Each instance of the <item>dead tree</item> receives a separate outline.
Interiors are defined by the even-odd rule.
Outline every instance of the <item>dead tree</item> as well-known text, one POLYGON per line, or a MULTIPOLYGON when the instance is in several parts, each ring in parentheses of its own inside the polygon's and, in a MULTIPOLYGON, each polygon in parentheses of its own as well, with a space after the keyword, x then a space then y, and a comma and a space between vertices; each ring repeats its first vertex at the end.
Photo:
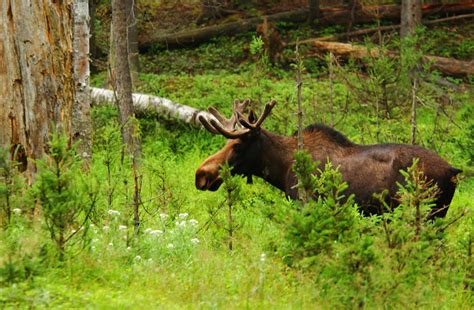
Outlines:
POLYGON ((5 0, 0 2, 0 125, 0 143, 2 147, 10 146, 17 156, 16 160, 21 163, 21 168, 27 171, 27 175, 31 177, 36 169, 33 160, 40 159, 47 149, 50 134, 54 127, 70 136, 71 124, 71 111, 74 100, 75 89, 73 75, 73 62, 71 50, 73 50, 73 17, 69 1, 35 0, 5 0))
POLYGON ((280 37, 278 30, 270 23, 269 23, 267 18, 265 17, 262 23, 258 25, 256 31, 258 35, 262 38, 264 44, 263 47, 269 59, 270 63, 274 64, 280 61, 282 57, 282 51, 284 47, 284 44, 280 37))
MULTIPOLYGON (((115 47, 115 62, 111 74, 112 80, 116 95, 116 99, 119 110, 123 146, 126 147, 126 152, 132 157, 132 167, 134 178, 133 216, 134 222, 135 234, 137 234, 140 225, 138 209, 139 205, 139 180, 137 163, 139 156, 139 141, 135 122, 132 95, 132 81, 130 72, 128 46, 127 23, 127 0, 113 0, 112 5, 112 33, 113 43, 115 47)), ((122 164, 125 154, 125 148, 122 151, 122 164)))

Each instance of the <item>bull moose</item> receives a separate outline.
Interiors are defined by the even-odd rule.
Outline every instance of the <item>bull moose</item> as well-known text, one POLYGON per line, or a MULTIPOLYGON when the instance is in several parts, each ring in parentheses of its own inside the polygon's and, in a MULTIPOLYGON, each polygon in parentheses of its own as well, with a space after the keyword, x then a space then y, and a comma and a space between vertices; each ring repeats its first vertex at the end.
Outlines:
MULTIPOLYGON (((397 206, 396 193, 398 188, 397 182, 403 183, 403 177, 399 171, 412 165, 414 159, 419 158, 418 166, 427 178, 437 184, 438 191, 431 215, 444 217, 455 192, 456 176, 461 170, 454 168, 433 151, 417 146, 401 144, 386 144, 362 145, 354 143, 337 131, 324 125, 316 124, 303 129, 304 147, 314 160, 322 164, 329 160, 341 173, 348 186, 345 194, 354 194, 356 201, 364 214, 380 214, 380 208, 372 194, 388 190, 387 198, 393 206, 397 206)), ((211 106, 208 111, 215 117, 197 116, 205 128, 212 133, 222 135, 228 139, 226 145, 219 151, 205 160, 196 171, 195 185, 197 189, 215 191, 219 188, 223 181, 218 172, 224 163, 228 161, 232 174, 245 175, 251 183, 252 176, 257 176, 283 191, 291 198, 297 199, 297 190, 293 187, 297 182, 292 166, 294 161, 293 155, 297 147, 297 136, 282 136, 263 129, 262 124, 276 104, 274 100, 266 104, 259 118, 251 111, 244 116, 244 111, 249 105, 249 99, 242 102, 235 100, 231 118, 227 119, 211 106)))

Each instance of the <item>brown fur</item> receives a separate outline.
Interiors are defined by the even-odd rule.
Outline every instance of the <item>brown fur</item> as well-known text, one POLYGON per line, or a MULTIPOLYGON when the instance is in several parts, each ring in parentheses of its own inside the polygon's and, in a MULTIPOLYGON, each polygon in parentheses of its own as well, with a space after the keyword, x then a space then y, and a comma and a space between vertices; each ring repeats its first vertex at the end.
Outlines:
MULTIPOLYGON (((419 168, 423 171, 427 178, 437 184, 439 191, 432 214, 442 217, 446 215, 447 209, 453 197, 456 185, 455 177, 461 170, 452 167, 436 153, 418 146, 398 144, 359 145, 350 141, 337 131, 322 125, 313 125, 304 130, 304 142, 305 148, 322 167, 328 160, 341 171, 343 178, 348 184, 347 195, 354 194, 356 201, 361 207, 363 214, 376 214, 380 213, 379 203, 373 198, 373 194, 388 190, 387 201, 394 206, 398 204, 396 200, 397 182, 403 183, 404 179, 399 171, 412 165, 414 159, 419 158, 419 168)), ((250 179, 252 175, 260 177, 286 193, 290 198, 297 199, 297 192, 293 187, 296 183, 296 178, 291 168, 294 161, 293 155, 296 149, 297 143, 295 136, 288 137, 277 135, 263 129, 259 129, 237 139, 228 140, 224 148, 204 161, 196 172, 196 187, 201 190, 217 190, 223 181, 219 176, 219 168, 227 161, 232 168, 233 174, 245 175, 250 179)))

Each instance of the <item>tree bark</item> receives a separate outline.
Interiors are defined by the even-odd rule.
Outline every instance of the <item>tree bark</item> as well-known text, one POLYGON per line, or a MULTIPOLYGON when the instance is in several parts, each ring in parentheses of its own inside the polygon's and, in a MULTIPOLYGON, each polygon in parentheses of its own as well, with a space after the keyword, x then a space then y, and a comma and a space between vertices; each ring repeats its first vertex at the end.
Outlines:
POLYGON ((402 38, 410 35, 414 35, 416 28, 420 25, 421 21, 422 12, 421 5, 421 0, 401 0, 401 29, 400 34, 402 38))
POLYGON ((135 134, 133 120, 134 114, 132 96, 132 85, 129 62, 127 27, 127 13, 126 0, 113 0, 112 7, 112 34, 114 49, 115 62, 112 68, 111 76, 117 98, 116 99, 120 114, 120 121, 122 132, 122 143, 127 146, 127 152, 138 157, 138 140, 135 134))
POLYGON ((319 20, 321 14, 320 5, 320 0, 309 0, 309 14, 308 20, 310 24, 315 24, 315 20, 319 20))
POLYGON ((90 102, 89 77, 90 76, 89 59, 89 15, 88 0, 75 0, 74 7, 74 32, 73 51, 74 69, 75 91, 76 95, 72 111, 72 135, 73 141, 79 143, 77 150, 79 154, 87 164, 91 158, 92 152, 91 127, 90 102))
MULTIPOLYGON (((203 115, 207 118, 213 118, 210 113, 196 109, 192 107, 173 102, 171 100, 150 95, 134 93, 132 98, 133 98, 134 111, 139 115, 143 115, 151 113, 155 113, 163 117, 175 119, 197 127, 203 127, 198 118, 199 115, 203 115)), ((114 92, 110 90, 98 88, 91 88, 91 92, 92 104, 97 105, 112 105, 115 101, 114 92)))
POLYGON ((138 39, 137 24, 134 11, 134 4, 136 0, 127 0, 126 6, 127 14, 126 24, 127 22, 127 35, 128 41, 129 61, 132 83, 133 88, 138 85, 139 79, 140 65, 139 58, 138 39))
POLYGON ((70 136, 71 122, 71 111, 74 100, 74 93, 72 47, 72 39, 73 17, 71 11, 72 0, 67 1, 37 0, 1 0, 0 5, 0 99, 0 145, 4 147, 9 145, 18 150, 17 159, 27 171, 27 176, 31 177, 35 170, 34 162, 26 159, 39 159, 47 149, 50 134, 54 126, 70 136))
MULTIPOLYGON (((147 37, 142 37, 139 43, 141 50, 145 51, 153 47, 163 47, 167 48, 194 45, 206 42, 212 38, 223 35, 233 35, 244 32, 254 30, 258 24, 262 23, 265 17, 256 17, 239 21, 192 30, 169 34, 163 34, 157 33, 147 37)), ((366 12, 375 11, 379 12, 380 18, 384 20, 400 21, 400 15, 401 9, 399 5, 383 5, 385 6, 367 7, 363 10, 356 10, 354 13, 354 23, 365 23, 374 21, 374 16, 366 12)), ((474 13, 474 3, 471 1, 465 1, 455 4, 433 5, 422 5, 423 15, 425 17, 436 14, 440 15, 459 14, 467 14, 474 13)), ((346 17, 351 15, 351 10, 346 8, 321 8, 320 25, 348 24, 351 20, 346 17)), ((307 21, 309 12, 306 8, 293 11, 279 13, 267 16, 269 22, 275 21, 294 22, 302 22, 307 21)))
MULTIPOLYGON (((362 60, 368 56, 377 57, 381 52, 376 48, 370 49, 345 43, 320 41, 318 40, 307 41, 304 42, 310 44, 316 48, 317 53, 324 53, 331 52, 338 56, 345 58, 352 58, 362 60)), ((452 76, 461 77, 465 77, 470 75, 474 75, 474 61, 462 61, 450 58, 426 55, 422 57, 423 62, 431 64, 431 69, 440 71, 441 73, 452 76)), ((399 54, 394 52, 387 52, 387 55, 393 57, 399 57, 399 54)))

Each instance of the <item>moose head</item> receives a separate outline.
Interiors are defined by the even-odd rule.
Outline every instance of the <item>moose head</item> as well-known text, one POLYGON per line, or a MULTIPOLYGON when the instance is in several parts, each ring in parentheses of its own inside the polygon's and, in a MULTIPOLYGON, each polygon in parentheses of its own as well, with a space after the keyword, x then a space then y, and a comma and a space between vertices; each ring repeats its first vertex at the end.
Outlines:
POLYGON ((262 149, 262 143, 260 143, 262 131, 261 126, 277 102, 273 100, 266 104, 263 113, 257 118, 255 114, 251 109, 249 113, 244 114, 250 104, 250 100, 247 99, 242 102, 238 100, 234 101, 232 114, 230 118, 223 117, 215 108, 211 107, 208 109, 210 113, 215 118, 207 118, 203 115, 199 115, 199 120, 208 131, 215 134, 220 134, 228 139, 227 144, 221 150, 204 161, 196 172, 196 187, 201 190, 209 190, 214 191, 218 189, 223 181, 219 174, 219 171, 223 164, 227 162, 231 168, 232 175, 237 174, 247 176, 247 180, 250 184, 252 175, 258 174, 262 149))

